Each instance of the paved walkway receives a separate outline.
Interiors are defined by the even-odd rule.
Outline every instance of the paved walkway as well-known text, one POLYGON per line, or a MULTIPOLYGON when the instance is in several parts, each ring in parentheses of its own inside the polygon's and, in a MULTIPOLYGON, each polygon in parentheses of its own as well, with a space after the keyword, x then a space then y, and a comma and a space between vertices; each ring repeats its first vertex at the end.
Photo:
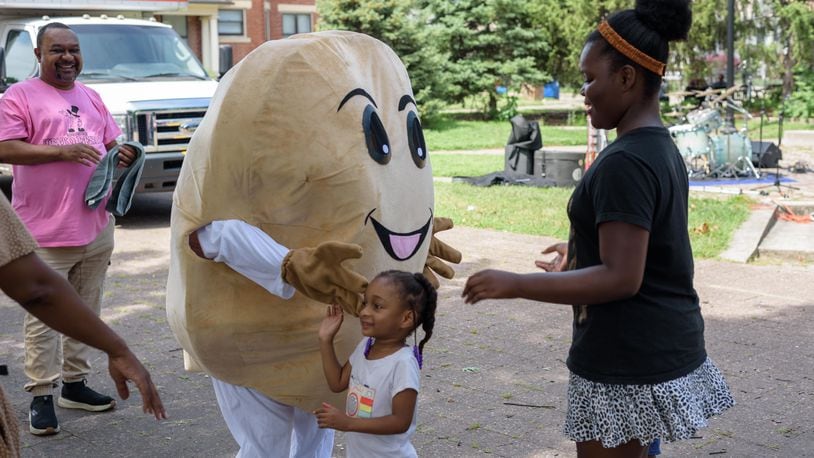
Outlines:
MULTIPOLYGON (((456 227, 442 237, 463 251, 465 262, 457 268, 458 277, 442 287, 436 333, 428 345, 419 404, 419 427, 414 441, 420 456, 443 457, 502 456, 506 457, 573 456, 573 445, 560 434, 565 408, 566 370, 563 363, 570 337, 571 308, 517 300, 465 306, 459 298, 465 277, 484 266, 531 272, 536 253, 552 239, 456 227)), ((696 439, 664 446, 666 456, 810 456, 814 447, 814 377, 810 369, 814 366, 814 266, 793 264, 752 265, 703 260, 697 263, 696 285, 703 302, 708 350, 726 375, 739 404, 700 432, 696 439)), ((23 434, 25 457, 170 456, 233 456, 237 450, 217 410, 211 385, 205 375, 183 373, 180 348, 171 336, 164 313, 164 285, 166 277, 169 197, 152 196, 140 199, 133 214, 120 220, 103 315, 149 365, 167 406, 171 419, 160 423, 141 413, 137 398, 121 402, 114 412, 95 414, 58 409, 63 432, 47 439, 23 434)), ((26 429, 28 396, 22 392, 22 309, 0 298, 0 360, 8 363, 12 376, 0 379, 10 395, 21 423, 26 429)), ((93 384, 113 393, 112 383, 106 378, 104 357, 96 355, 93 384)), ((338 436, 334 455, 344 456, 342 435, 338 436)))

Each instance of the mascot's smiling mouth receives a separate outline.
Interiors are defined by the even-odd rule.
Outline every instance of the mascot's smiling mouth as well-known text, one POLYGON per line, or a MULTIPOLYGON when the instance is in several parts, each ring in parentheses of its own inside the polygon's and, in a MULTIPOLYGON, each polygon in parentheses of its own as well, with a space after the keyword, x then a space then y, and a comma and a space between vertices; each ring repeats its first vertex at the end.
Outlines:
POLYGON ((388 229, 371 216, 376 209, 374 208, 367 216, 365 220, 365 225, 370 220, 385 251, 393 258, 399 261, 404 261, 410 258, 416 253, 426 237, 431 225, 432 219, 432 209, 430 209, 430 216, 427 222, 420 229, 407 233, 396 233, 388 229))

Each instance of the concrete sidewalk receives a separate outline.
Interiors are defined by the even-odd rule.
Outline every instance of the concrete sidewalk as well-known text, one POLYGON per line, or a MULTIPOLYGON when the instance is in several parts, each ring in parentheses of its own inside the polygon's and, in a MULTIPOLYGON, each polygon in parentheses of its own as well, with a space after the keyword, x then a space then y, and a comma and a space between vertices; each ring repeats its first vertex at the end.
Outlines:
MULTIPOLYGON (((439 457, 503 456, 507 457, 574 456, 574 446, 560 432, 564 418, 567 371, 563 363, 570 340, 571 307, 520 301, 487 301, 472 307, 459 300, 465 277, 485 266, 533 272, 533 259, 552 239, 457 227, 441 237, 463 251, 464 263, 457 268, 457 278, 444 284, 440 294, 436 331, 427 345, 418 413, 418 431, 413 441, 420 456, 439 457)), ((151 369, 171 418, 160 423, 141 413, 138 396, 121 402, 114 412, 95 414, 57 409, 63 432, 45 439, 28 434, 27 410, 30 398, 23 390, 22 310, 5 298, 0 299, 0 360, 8 364, 12 376, 0 378, 19 415, 25 457, 74 457, 233 456, 238 450, 217 410, 210 381, 205 375, 183 373, 181 352, 166 323, 163 300, 167 261, 169 196, 141 197, 132 215, 120 219, 103 312, 104 319, 120 332, 151 369)), ((696 286, 701 298, 706 324, 707 350, 727 377, 738 404, 697 434, 695 439, 663 446, 664 456, 814 456, 814 330, 814 266, 789 262, 769 265, 742 264, 719 261, 701 261, 696 263, 696 286)), ((114 393, 103 355, 97 354, 92 384, 114 393)), ((337 435, 335 456, 344 456, 342 434, 337 435)))

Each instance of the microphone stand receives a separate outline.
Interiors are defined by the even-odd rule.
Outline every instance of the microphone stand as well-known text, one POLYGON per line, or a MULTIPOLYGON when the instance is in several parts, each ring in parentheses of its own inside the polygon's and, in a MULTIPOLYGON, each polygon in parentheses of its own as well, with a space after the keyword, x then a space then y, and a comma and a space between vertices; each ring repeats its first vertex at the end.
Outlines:
MULTIPOLYGON (((756 187, 754 190, 760 190, 760 193, 767 196, 769 192, 763 191, 765 189, 775 187, 780 195, 785 198, 789 197, 788 193, 784 192, 783 188, 790 190, 799 190, 799 188, 783 184, 781 182, 779 159, 776 163, 776 167, 775 178, 773 184, 756 187)), ((778 148, 782 141, 782 134, 785 104, 785 97, 781 104, 780 112, 778 118, 778 148)), ((762 142, 762 133, 763 109, 761 115, 760 136, 762 142)), ((759 160, 759 166, 762 161, 763 152, 759 160)))

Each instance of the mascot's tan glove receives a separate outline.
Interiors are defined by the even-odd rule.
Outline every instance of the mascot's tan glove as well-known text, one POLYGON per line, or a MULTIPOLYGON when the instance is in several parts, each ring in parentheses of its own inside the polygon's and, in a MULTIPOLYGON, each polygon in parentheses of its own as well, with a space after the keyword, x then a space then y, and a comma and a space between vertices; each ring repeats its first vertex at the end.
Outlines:
POLYGON ((342 266, 342 262, 348 259, 359 259, 362 255, 362 250, 359 245, 330 241, 321 243, 317 247, 291 249, 283 261, 281 271, 283 279, 301 293, 308 297, 317 301, 329 304, 340 304, 347 313, 357 316, 362 307, 362 295, 368 283, 364 277, 342 266))
POLYGON ((435 233, 453 228, 453 223, 451 219, 442 217, 435 217, 433 220, 433 231, 431 239, 428 257, 423 270, 425 276, 436 289, 440 288, 440 283, 437 277, 433 272, 445 278, 450 279, 454 277, 454 270, 443 261, 446 261, 457 264, 461 262, 462 256, 460 252, 435 237, 435 233))

